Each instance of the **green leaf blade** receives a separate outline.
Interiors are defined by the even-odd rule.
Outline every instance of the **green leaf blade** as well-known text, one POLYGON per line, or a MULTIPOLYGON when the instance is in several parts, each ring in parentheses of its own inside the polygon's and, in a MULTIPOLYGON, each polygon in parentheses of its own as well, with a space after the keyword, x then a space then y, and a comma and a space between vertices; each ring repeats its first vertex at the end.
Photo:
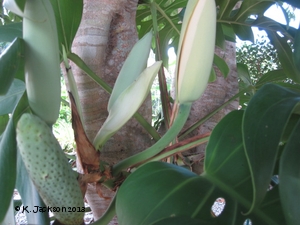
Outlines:
POLYGON ((300 100, 299 94, 283 88, 277 85, 269 84, 261 88, 251 100, 245 112, 243 120, 243 137, 247 159, 250 167, 253 185, 253 202, 250 212, 262 202, 267 190, 272 176, 276 161, 280 142, 283 132, 292 112, 300 100))
POLYGON ((5 42, 11 42, 17 37, 22 38, 23 35, 22 30, 22 23, 20 22, 16 23, 12 23, 1 26, 0 27, 0 41, 5 42))
POLYGON ((0 115, 3 115, 8 114, 12 112, 19 101, 25 90, 25 83, 17 79, 15 79, 12 84, 6 95, 2 96, 0 96, 0 115))
POLYGON ((1 203, 0 206, 0 223, 4 218, 8 208, 10 204, 14 189, 16 180, 16 157, 17 153, 16 144, 16 136, 14 124, 11 118, 1 139, 0 146, 0 178, 2 182, 0 182, 0 191, 1 189, 0 198, 1 203))
POLYGON ((24 52, 23 40, 19 38, 16 38, 5 51, 1 54, 0 59, 0 81, 1 79, 0 86, 0 96, 6 94, 9 88, 13 81, 15 76, 24 62, 23 56, 24 52))
POLYGON ((53 8, 56 20, 56 25, 58 33, 58 37, 60 45, 59 45, 61 56, 62 54, 62 45, 64 45, 67 51, 67 53, 72 51, 71 50, 71 46, 79 26, 81 20, 83 9, 83 0, 66 0, 62 1, 56 0, 50 0, 51 3, 53 8))
POLYGON ((285 215, 289 225, 295 225, 300 224, 300 219, 299 215, 298 204, 300 200, 299 189, 300 191, 300 168, 299 164, 300 160, 300 153, 299 149, 300 143, 300 122, 298 121, 285 147, 280 163, 280 170, 279 174, 280 180, 280 194, 282 202, 284 209, 285 215))

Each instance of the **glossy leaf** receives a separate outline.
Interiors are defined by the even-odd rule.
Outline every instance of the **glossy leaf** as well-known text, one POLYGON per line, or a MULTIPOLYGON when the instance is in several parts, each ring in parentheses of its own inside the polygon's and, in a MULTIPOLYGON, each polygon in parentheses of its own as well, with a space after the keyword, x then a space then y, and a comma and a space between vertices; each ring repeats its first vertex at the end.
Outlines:
MULTIPOLYGON (((116 202, 116 210, 119 222, 120 225, 140 225, 151 224, 161 219, 174 216, 190 216, 193 214, 198 214, 199 209, 206 206, 209 208, 215 199, 211 199, 207 204, 207 197, 212 191, 205 187, 210 187, 209 183, 203 184, 200 187, 201 182, 197 175, 185 169, 169 164, 158 162, 152 162, 143 166, 128 177, 119 190, 116 202), (190 199, 190 194, 196 190, 194 189, 198 189, 198 194, 194 195, 193 199, 190 199), (199 204, 200 199, 204 199, 205 204, 199 204), (130 202, 130 207, 125 206, 130 202), (185 192, 188 189, 190 193, 185 192), (135 197, 139 195, 139 199, 135 197)), ((211 217, 209 211, 205 217, 211 217)))
POLYGON ((183 216, 175 216, 171 217, 165 218, 153 223, 152 225, 186 225, 210 225, 214 223, 204 222, 199 219, 195 219, 183 216))
POLYGON ((224 50, 225 48, 225 37, 223 32, 222 25, 219 23, 217 23, 216 32, 216 46, 217 46, 224 50))
POLYGON ((154 162, 148 163, 140 167, 127 178, 120 188, 117 194, 116 207, 116 211, 120 225, 142 225, 155 224, 161 221, 173 221, 172 217, 178 218, 187 217, 187 221, 192 220, 200 220, 198 224, 216 224, 220 225, 229 224, 242 224, 248 218, 252 220, 254 224, 267 225, 278 225, 285 224, 285 222, 279 197, 278 189, 269 191, 261 206, 256 208, 251 214, 247 216, 243 214, 251 205, 251 195, 252 191, 251 176, 243 145, 242 127, 243 111, 235 111, 228 114, 215 128, 212 133, 206 150, 205 167, 205 171, 202 176, 198 176, 183 168, 170 164, 159 162, 154 162), (216 199, 222 197, 227 202, 223 211, 218 217, 213 217, 210 211, 211 207, 216 199))
POLYGON ((1 225, 12 224, 16 224, 15 221, 15 210, 14 206, 13 202, 14 203, 13 199, 11 199, 10 204, 6 213, 4 220, 1 222, 0 223, 1 225))
MULTIPOLYGON (((1 136, 3 132, 4 132, 9 120, 9 115, 7 114, 3 115, 1 115, 0 118, 0 134, 1 136)), ((1 142, 1 138, 0 140, 1 142)))
POLYGON ((16 180, 16 153, 17 155, 16 146, 15 128, 14 126, 13 119, 10 119, 2 138, 0 144, 0 178, 2 182, 0 182, 0 203, 1 201, 0 208, 0 223, 4 218, 8 208, 10 204, 14 189, 16 180))
MULTIPOLYGON (((22 199, 23 204, 24 206, 28 206, 28 210, 31 211, 38 209, 34 206, 45 207, 45 205, 39 195, 37 191, 28 174, 24 164, 18 151, 17 158, 17 173, 16 188, 20 194, 22 199)), ((49 216, 47 212, 40 212, 34 213, 30 212, 32 213, 26 213, 27 220, 28 224, 50 224, 49 216)))
POLYGON ((274 1, 265 0, 255 1, 251 0, 247 0, 241 1, 241 6, 238 8, 233 8, 236 6, 237 0, 215 0, 218 7, 218 12, 217 16, 218 20, 217 22, 223 27, 223 33, 227 40, 235 42, 235 35, 239 36, 243 40, 249 40, 253 41, 253 35, 251 27, 256 26, 256 27, 274 32, 278 31, 292 39, 294 37, 295 29, 291 27, 287 28, 287 26, 279 24, 279 23, 273 20, 263 16, 264 13, 270 6, 274 4, 274 1), (258 16, 253 20, 253 15, 258 16))
POLYGON ((286 125, 295 107, 300 100, 300 94, 273 84, 269 84, 262 87, 251 100, 245 112, 243 120, 243 137, 247 159, 249 164, 252 177, 253 193, 253 202, 250 212, 261 203, 266 193, 272 176, 276 161, 280 142, 286 125))
POLYGON ((56 25, 58 33, 59 45, 61 56, 62 54, 62 45, 64 45, 67 51, 68 52, 72 51, 71 50, 72 43, 78 29, 81 20, 83 8, 83 0, 66 0, 62 1, 56 0, 50 0, 51 4, 52 4, 56 20, 56 25))
POLYGON ((20 9, 21 10, 23 11, 25 7, 25 2, 27 1, 19 0, 15 0, 16 3, 20 9))
POLYGON ((256 86, 259 87, 265 84, 273 82, 283 81, 288 78, 284 72, 284 70, 282 69, 277 69, 279 70, 274 70, 269 72, 265 74, 256 82, 256 86))
POLYGON ((274 4, 274 2, 266 0, 255 1, 251 0, 244 0, 239 8, 237 13, 234 17, 235 21, 245 22, 248 18, 249 17, 254 14, 254 15, 258 15, 262 14, 259 12, 265 12, 270 6, 274 4))
POLYGON ((298 70, 298 74, 300 71, 300 24, 296 34, 294 41, 294 49, 293 56, 294 62, 298 70))
POLYGON ((210 74, 208 81, 208 83, 213 82, 215 81, 217 76, 215 71, 214 68, 212 68, 210 74))
POLYGON ((289 225, 296 225, 300 224, 300 220, 298 204, 300 200, 299 189, 300 191, 300 152, 299 148, 300 144, 300 122, 298 121, 284 149, 280 162, 280 170, 279 174, 280 180, 280 196, 282 199, 282 203, 285 209, 286 207, 285 213, 286 219, 289 225))
POLYGON ((0 27, 0 41, 5 42, 11 42, 17 37, 22 38, 22 23, 18 22, 20 23, 12 23, 1 26, 0 27))
POLYGON ((0 97, 0 115, 4 115, 12 112, 14 108, 23 94, 25 90, 25 83, 17 79, 15 79, 10 87, 10 88, 6 94, 7 95, 1 96, 0 97))
POLYGON ((244 41, 249 41, 254 42, 254 37, 251 27, 246 24, 243 26, 244 25, 240 25, 232 24, 232 26, 236 34, 239 38, 240 39, 244 41))
POLYGON ((247 87, 253 84, 252 83, 252 82, 249 72, 247 65, 241 63, 237 63, 237 69, 238 75, 241 80, 246 86, 247 87))
MULTIPOLYGON (((23 205, 28 206, 28 210, 31 211, 36 210, 36 206, 44 207, 45 205, 41 199, 39 195, 28 174, 19 152, 18 150, 17 153, 16 159, 17 165, 17 172, 16 183, 15 187, 18 191, 21 196, 23 205)), ((26 213, 27 221, 28 224, 50 224, 49 216, 47 212, 41 213, 43 212, 31 213, 26 213)), ((13 120, 15 125, 22 114, 30 110, 27 97, 25 93, 20 100, 13 114, 13 120)))
POLYGON ((224 35, 226 40, 228 41, 235 42, 236 38, 235 32, 234 31, 231 25, 229 24, 222 24, 222 28, 223 32, 224 35))
POLYGON ((17 106, 13 105, 14 110, 13 114, 10 118, 5 130, 0 140, 0 179, 6 182, 0 182, 0 189, 2 190, 0 193, 0 198, 2 203, 0 207, 0 222, 2 221, 8 208, 11 201, 17 177, 17 166, 20 164, 17 164, 17 149, 16 138, 15 125, 18 118, 24 111, 29 108, 28 103, 25 93, 19 102, 17 106))
POLYGON ((219 7, 219 8, 218 18, 229 18, 231 15, 231 13, 234 7, 238 1, 239 0, 216 0, 216 5, 220 6, 219 7))
POLYGON ((214 60, 213 61, 214 65, 218 67, 219 71, 220 70, 224 77, 225 79, 228 75, 230 70, 225 60, 223 59, 219 56, 215 54, 214 56, 214 60))
POLYGON ((289 78, 293 80, 295 82, 300 83, 300 74, 297 70, 294 63, 291 47, 288 45, 287 40, 285 37, 280 37, 277 33, 269 32, 268 33, 268 37, 270 38, 271 42, 275 47, 278 53, 278 56, 283 69, 289 78))
POLYGON ((20 66, 24 65, 24 61, 23 56, 24 52, 23 41, 22 39, 16 38, 6 49, 1 55, 0 58, 0 81, 1 79, 0 86, 0 96, 6 94, 10 86, 14 79, 14 77, 19 69, 20 66))

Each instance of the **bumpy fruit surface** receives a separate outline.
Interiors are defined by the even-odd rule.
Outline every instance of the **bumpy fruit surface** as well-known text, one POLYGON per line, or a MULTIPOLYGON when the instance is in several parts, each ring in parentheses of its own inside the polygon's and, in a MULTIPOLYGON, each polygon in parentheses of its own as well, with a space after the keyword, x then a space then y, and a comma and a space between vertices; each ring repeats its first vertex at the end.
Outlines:
POLYGON ((20 153, 26 168, 41 197, 47 206, 53 207, 53 212, 55 216, 61 223, 66 224, 78 225, 82 223, 84 214, 84 206, 83 199, 79 185, 78 185, 76 172, 73 171, 66 158, 57 140, 54 136, 49 126, 38 117, 28 113, 22 115, 17 125, 17 142, 20 153), (71 213, 67 211, 73 211, 71 213))

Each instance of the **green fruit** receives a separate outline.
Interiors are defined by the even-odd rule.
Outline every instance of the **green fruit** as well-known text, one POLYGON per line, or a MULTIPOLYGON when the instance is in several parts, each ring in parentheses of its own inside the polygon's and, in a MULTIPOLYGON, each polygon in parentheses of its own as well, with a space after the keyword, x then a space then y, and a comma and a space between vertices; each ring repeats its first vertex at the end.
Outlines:
POLYGON ((78 225, 82 223, 84 214, 84 206, 83 199, 80 188, 77 181, 77 174, 73 171, 66 158, 59 144, 48 125, 38 117, 28 113, 22 115, 17 125, 17 142, 22 159, 29 174, 41 197, 47 206, 52 207, 53 213, 55 216, 61 223, 66 224, 78 225))

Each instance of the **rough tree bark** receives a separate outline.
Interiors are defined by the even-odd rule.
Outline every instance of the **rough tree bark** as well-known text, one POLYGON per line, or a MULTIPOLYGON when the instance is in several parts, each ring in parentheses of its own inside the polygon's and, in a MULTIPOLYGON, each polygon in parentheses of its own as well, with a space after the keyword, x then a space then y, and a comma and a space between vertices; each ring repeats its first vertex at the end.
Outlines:
MULTIPOLYGON (((72 51, 80 56, 92 70, 112 87, 123 64, 123 63, 131 49, 138 39, 136 30, 135 15, 138 0, 84 0, 83 18, 74 42, 72 51)), ((88 138, 92 141, 107 116, 107 106, 109 95, 83 72, 73 64, 72 67, 76 82, 78 86, 80 99, 83 109, 83 122, 88 138)), ((102 150, 101 155, 101 160, 113 164, 149 146, 151 141, 150 137, 136 121, 133 119, 109 140, 102 150)), ((114 194, 103 188, 102 193, 109 199, 100 198, 96 192, 95 185, 89 185, 86 195, 86 198, 91 207, 95 219, 98 219, 104 212, 110 202, 110 199, 114 194)), ((151 102, 149 97, 139 112, 151 123, 151 102)))

